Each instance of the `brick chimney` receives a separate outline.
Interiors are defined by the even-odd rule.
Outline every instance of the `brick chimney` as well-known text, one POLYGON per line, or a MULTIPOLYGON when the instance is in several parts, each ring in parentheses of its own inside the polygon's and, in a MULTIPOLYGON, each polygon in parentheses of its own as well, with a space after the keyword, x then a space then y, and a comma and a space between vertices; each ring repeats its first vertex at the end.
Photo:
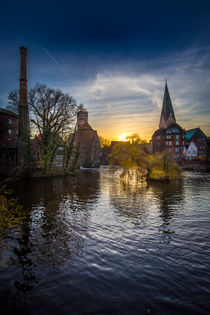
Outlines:
POLYGON ((27 48, 23 47, 20 47, 20 91, 19 106, 23 106, 27 107, 27 48))
POLYGON ((28 111, 27 92, 27 48, 23 47, 20 47, 20 80, 19 99, 19 134, 20 138, 24 134, 29 134, 29 115, 28 111))
POLYGON ((77 116, 77 125, 79 129, 83 127, 87 122, 88 124, 88 113, 87 111, 83 109, 83 110, 78 111, 77 116))
POLYGON ((30 144, 30 135, 29 118, 29 114, 27 98, 27 48, 23 47, 20 47, 20 78, 19 99, 19 104, 18 108, 19 122, 18 144, 18 158, 19 164, 23 166, 25 168, 27 168, 27 162, 28 158, 26 152, 30 151, 29 150, 30 144))

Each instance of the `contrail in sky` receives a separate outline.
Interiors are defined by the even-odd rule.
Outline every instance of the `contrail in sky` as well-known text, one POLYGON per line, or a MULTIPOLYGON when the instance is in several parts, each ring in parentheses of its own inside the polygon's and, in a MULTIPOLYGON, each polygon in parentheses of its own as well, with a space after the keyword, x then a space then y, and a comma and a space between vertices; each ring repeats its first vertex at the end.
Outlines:
POLYGON ((68 75, 61 66, 49 52, 46 48, 42 46, 42 48, 47 54, 51 59, 59 68, 67 77, 68 75))

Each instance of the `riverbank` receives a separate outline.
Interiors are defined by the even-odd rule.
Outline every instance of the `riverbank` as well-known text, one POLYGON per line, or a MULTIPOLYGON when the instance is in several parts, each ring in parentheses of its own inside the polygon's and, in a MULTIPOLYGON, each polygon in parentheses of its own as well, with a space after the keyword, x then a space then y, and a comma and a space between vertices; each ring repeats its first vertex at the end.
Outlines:
MULTIPOLYGON (((202 161, 188 161, 182 160, 179 164, 183 170, 191 171, 210 172, 210 162, 202 161)), ((37 178, 56 177, 62 177, 68 175, 72 175, 75 173, 71 172, 67 173, 69 174, 64 174, 63 170, 59 169, 54 169, 49 172, 51 173, 46 174, 42 171, 36 171, 31 174, 30 178, 37 178)), ((19 180, 23 178, 24 177, 17 173, 15 173, 14 170, 10 176, 0 176, 0 185, 5 184, 19 180)), ((77 172, 78 170, 74 171, 77 172)))
POLYGON ((198 171, 206 172, 210 172, 210 162, 204 161, 190 161, 184 160, 182 161, 181 161, 179 165, 181 166, 183 170, 198 171))

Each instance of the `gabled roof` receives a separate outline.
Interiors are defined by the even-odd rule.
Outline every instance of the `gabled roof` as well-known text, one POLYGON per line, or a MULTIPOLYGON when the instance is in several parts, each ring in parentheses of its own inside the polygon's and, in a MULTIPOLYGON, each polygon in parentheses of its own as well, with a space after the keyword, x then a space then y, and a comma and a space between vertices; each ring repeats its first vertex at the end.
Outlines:
POLYGON ((182 127, 176 123, 174 123, 170 124, 167 128, 160 128, 154 132, 153 136, 151 137, 155 136, 159 136, 164 135, 167 131, 168 129, 175 128, 180 130, 178 131, 184 131, 182 127))
POLYGON ((165 88, 163 100, 161 115, 160 120, 160 128, 163 121, 166 123, 170 117, 176 122, 175 116, 171 100, 167 84, 167 81, 165 84, 165 88))
POLYGON ((193 137, 197 132, 200 133, 201 137, 204 139, 208 138, 206 136, 200 128, 198 127, 199 128, 195 128, 188 130, 186 130, 185 138, 188 140, 191 140, 193 137))

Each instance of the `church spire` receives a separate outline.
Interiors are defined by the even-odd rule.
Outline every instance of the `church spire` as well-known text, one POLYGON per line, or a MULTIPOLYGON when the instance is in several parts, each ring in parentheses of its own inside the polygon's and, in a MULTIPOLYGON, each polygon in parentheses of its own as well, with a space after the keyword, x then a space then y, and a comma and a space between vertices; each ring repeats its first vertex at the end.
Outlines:
POLYGON ((167 128, 170 124, 175 123, 176 123, 176 121, 172 105, 168 88, 167 84, 167 80, 165 80, 165 88, 163 102, 161 115, 160 119, 159 128, 167 128))

